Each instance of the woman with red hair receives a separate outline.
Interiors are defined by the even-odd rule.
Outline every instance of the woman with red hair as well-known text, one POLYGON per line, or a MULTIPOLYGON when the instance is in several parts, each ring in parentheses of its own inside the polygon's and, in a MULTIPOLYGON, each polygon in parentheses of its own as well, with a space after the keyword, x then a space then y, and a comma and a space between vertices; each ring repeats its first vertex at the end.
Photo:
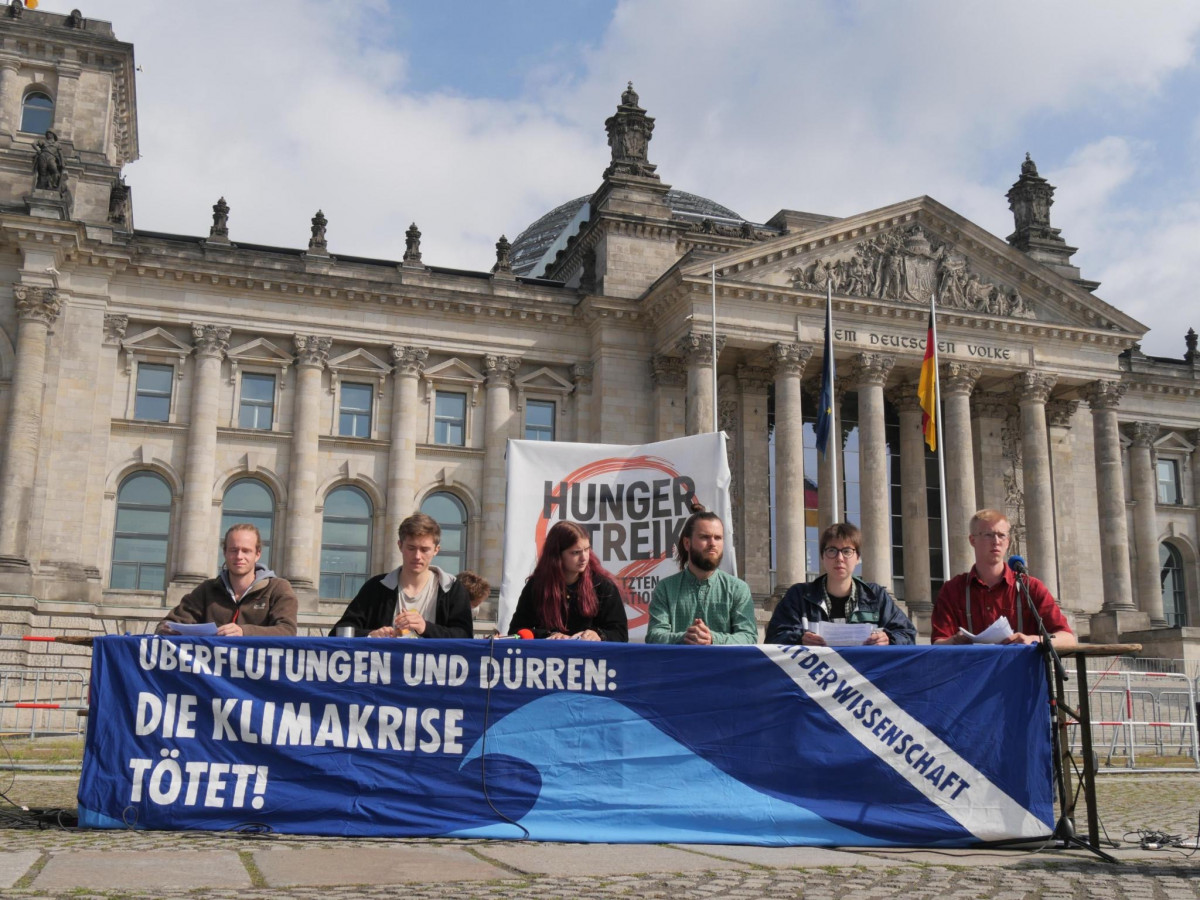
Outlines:
POLYGON ((576 523, 563 521, 555 524, 547 533, 537 565, 522 591, 509 626, 509 634, 524 629, 531 630, 537 638, 628 642, 628 629, 625 608, 615 581, 605 570, 591 548, 588 533, 576 523))

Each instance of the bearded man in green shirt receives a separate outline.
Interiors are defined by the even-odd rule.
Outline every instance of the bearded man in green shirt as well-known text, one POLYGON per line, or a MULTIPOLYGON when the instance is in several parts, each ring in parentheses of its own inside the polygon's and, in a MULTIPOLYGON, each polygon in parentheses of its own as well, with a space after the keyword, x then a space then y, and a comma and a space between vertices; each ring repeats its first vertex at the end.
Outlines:
POLYGON ((755 644, 759 637, 750 589, 745 582, 719 569, 724 550, 724 529, 720 518, 713 512, 703 511, 692 514, 684 525, 676 550, 681 572, 658 581, 650 604, 646 643, 678 643, 700 645, 723 644, 755 644))

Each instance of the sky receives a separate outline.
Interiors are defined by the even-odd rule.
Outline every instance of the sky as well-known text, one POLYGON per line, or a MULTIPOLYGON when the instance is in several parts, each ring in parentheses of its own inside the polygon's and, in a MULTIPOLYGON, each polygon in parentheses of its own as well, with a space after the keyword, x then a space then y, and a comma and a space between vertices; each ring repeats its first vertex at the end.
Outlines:
POLYGON ((112 21, 117 37, 135 45, 140 159, 127 167, 137 229, 206 236, 217 197, 226 197, 234 242, 306 247, 310 219, 319 207, 327 218, 330 253, 399 260, 410 222, 421 228, 423 260, 430 265, 488 271, 501 233, 512 239, 543 212, 596 189, 609 158, 604 125, 630 80, 656 124, 648 155, 664 181, 762 222, 784 208, 844 217, 927 194, 1003 239, 1014 229, 1005 196, 1027 151, 1057 191, 1051 213, 1085 278, 1101 281, 1097 295, 1150 328, 1142 349, 1153 356, 1182 357, 1187 327, 1200 327, 1200 177, 1195 162, 1200 144, 1200 3, 1087 0, 968 2, 961 0, 741 0, 437 0, 433 2, 302 0, 172 0, 41 0, 40 10, 64 13, 79 4, 85 16, 112 21))

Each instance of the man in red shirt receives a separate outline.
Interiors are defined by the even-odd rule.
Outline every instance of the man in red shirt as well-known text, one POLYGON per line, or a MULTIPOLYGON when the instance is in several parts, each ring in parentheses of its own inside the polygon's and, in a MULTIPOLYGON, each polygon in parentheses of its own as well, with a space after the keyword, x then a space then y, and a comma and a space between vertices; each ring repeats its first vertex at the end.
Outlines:
MULTIPOLYGON (((1010 524, 1004 514, 996 510, 983 509, 971 518, 969 540, 975 554, 975 564, 968 573, 960 574, 944 584, 940 591, 931 618, 931 642, 935 644, 961 644, 971 642, 958 631, 962 628, 976 635, 1003 616, 1015 632, 1001 643, 1026 644, 1039 642, 1036 622, 1019 593, 1016 574, 1004 563, 1010 540, 1010 524)), ((1027 576, 1029 593, 1057 650, 1068 649, 1076 645, 1076 638, 1046 586, 1035 577, 1027 576)))

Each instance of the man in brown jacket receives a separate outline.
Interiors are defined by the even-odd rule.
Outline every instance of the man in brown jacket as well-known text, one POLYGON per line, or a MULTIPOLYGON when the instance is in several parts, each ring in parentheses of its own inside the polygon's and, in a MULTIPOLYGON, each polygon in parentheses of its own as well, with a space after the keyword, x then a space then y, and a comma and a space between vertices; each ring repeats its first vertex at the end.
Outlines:
POLYGON ((223 544, 225 565, 217 578, 207 580, 182 598, 160 623, 156 631, 161 634, 174 633, 170 623, 215 623, 218 636, 296 636, 298 602, 289 582, 258 562, 261 556, 261 537, 254 524, 234 524, 226 533, 223 544))

